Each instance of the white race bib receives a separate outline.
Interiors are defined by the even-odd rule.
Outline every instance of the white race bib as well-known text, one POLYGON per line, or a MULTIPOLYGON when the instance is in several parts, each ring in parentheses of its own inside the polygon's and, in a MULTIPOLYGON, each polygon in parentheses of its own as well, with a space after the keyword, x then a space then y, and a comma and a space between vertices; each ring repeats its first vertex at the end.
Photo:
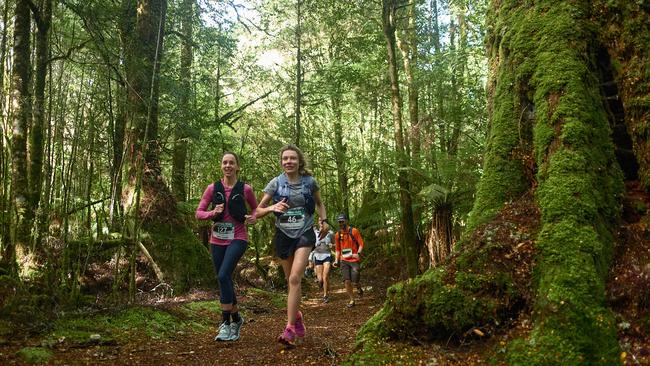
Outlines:
POLYGON ((279 222, 280 226, 286 229, 300 229, 304 227, 305 219, 305 207, 298 207, 296 208, 292 208, 279 217, 279 222))
POLYGON ((213 236, 218 239, 223 240, 234 240, 234 224, 229 222, 217 222, 213 227, 213 236))
POLYGON ((342 257, 344 258, 348 258, 352 257, 353 252, 352 249, 347 248, 342 250, 342 257))

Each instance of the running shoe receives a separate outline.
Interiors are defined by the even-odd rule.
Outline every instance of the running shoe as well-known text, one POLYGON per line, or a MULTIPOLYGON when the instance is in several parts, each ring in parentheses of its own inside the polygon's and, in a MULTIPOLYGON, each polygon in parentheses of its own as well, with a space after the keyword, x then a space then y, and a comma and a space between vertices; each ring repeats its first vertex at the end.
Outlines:
POLYGON ((282 334, 277 338, 278 342, 283 344, 287 346, 295 346, 297 337, 295 329, 295 326, 287 325, 284 330, 282 334))
POLYGON ((362 297, 364 292, 362 287, 360 285, 357 289, 357 293, 359 297, 362 297))
POLYGON ((346 306, 349 308, 353 307, 355 305, 355 301, 354 300, 350 300, 346 306))
POLYGON ((295 332, 297 337, 300 338, 304 338, 306 334, 306 328, 304 324, 303 319, 302 312, 298 311, 295 324, 295 332))
POLYGON ((324 296, 322 300, 324 302, 322 303, 327 303, 329 302, 329 298, 328 296, 324 296))
POLYGON ((230 340, 231 334, 231 325, 224 322, 220 325, 217 336, 215 337, 215 341, 226 341, 230 340))
POLYGON ((240 331, 242 324, 243 326, 244 320, 243 318, 240 314, 240 318, 238 322, 231 321, 230 326, 230 336, 229 340, 232 341, 237 341, 240 337, 240 331))

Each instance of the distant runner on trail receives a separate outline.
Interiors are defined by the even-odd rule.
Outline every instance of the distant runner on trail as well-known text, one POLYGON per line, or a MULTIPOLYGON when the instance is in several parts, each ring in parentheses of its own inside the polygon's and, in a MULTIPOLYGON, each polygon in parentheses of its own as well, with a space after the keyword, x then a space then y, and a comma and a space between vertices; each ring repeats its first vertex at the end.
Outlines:
POLYGON ((222 155, 221 164, 222 178, 206 188, 196 210, 196 218, 200 220, 213 220, 210 239, 210 251, 220 287, 220 300, 222 312, 222 319, 215 341, 237 341, 240 337, 240 329, 244 322, 243 317, 238 313, 237 301, 232 278, 233 271, 248 246, 248 236, 245 224, 254 224, 256 220, 255 212, 257 207, 257 201, 251 187, 237 179, 237 174, 240 169, 238 156, 231 152, 227 152, 222 155), (249 215, 246 202, 252 211, 249 215), (213 209, 207 209, 212 203, 213 209))
POLYGON ((336 260, 333 266, 337 267, 340 263, 341 270, 349 300, 347 307, 351 307, 355 305, 353 289, 353 284, 357 289, 358 296, 363 296, 363 290, 359 284, 360 276, 360 258, 364 245, 363 240, 358 229, 349 226, 347 214, 342 213, 336 218, 340 229, 335 233, 336 251, 336 260))
POLYGON ((333 260, 332 255, 332 250, 334 246, 333 239, 334 234, 331 230, 324 230, 323 223, 319 227, 315 228, 315 233, 317 240, 315 247, 312 253, 314 260, 315 272, 319 286, 323 291, 323 302, 325 303, 329 302, 329 297, 328 293, 329 289, 329 275, 331 264, 333 260))
POLYGON ((287 309, 287 323, 285 329, 278 338, 278 342, 290 346, 296 345, 305 335, 306 331, 302 314, 299 310, 301 298, 301 280, 307 264, 309 255, 316 242, 316 235, 312 228, 315 212, 320 217, 319 221, 327 231, 325 207, 321 200, 318 184, 307 168, 306 160, 302 152, 297 146, 289 144, 282 148, 280 154, 280 162, 284 172, 271 180, 264 189, 264 193, 257 211, 257 218, 263 217, 272 211, 276 216, 275 224, 276 228, 274 239, 276 254, 281 260, 282 267, 288 284, 287 309))

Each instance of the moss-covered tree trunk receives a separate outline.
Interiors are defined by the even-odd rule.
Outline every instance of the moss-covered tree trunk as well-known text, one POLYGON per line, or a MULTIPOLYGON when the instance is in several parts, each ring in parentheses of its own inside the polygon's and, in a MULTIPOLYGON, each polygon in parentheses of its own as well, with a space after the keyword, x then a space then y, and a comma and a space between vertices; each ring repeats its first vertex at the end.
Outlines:
POLYGON ((354 357, 361 359, 379 349, 376 345, 382 337, 406 338, 414 335, 446 339, 451 336, 462 337, 475 328, 496 333, 522 312, 530 312, 534 327, 522 338, 511 342, 504 357, 505 363, 522 365, 579 364, 617 364, 619 349, 613 315, 605 305, 604 288, 613 249, 624 178, 615 157, 616 139, 612 139, 611 114, 607 110, 609 97, 602 88, 612 70, 603 70, 603 65, 610 65, 609 55, 615 56, 614 64, 623 63, 616 80, 623 86, 623 108, 634 115, 624 118, 633 137, 642 178, 647 165, 641 155, 647 150, 648 100, 648 6, 614 1, 603 2, 579 1, 566 2, 546 1, 529 2, 493 0, 488 23, 490 132, 482 177, 469 224, 470 229, 457 251, 444 267, 431 270, 412 281, 389 288, 386 304, 363 328, 357 339, 365 351, 354 357), (635 58, 621 49, 620 55, 612 51, 602 39, 640 45, 635 58), (647 86, 639 88, 629 81, 636 76, 636 81, 647 86), (605 32, 617 29, 623 38, 605 32), (598 24, 604 13, 609 17, 598 24))
POLYGON ((124 16, 122 25, 127 85, 127 149, 128 181, 123 197, 125 209, 129 214, 132 240, 140 241, 139 231, 140 227, 149 232, 151 241, 147 241, 149 252, 163 272, 163 280, 171 284, 177 289, 184 289, 193 284, 204 282, 212 273, 207 252, 182 219, 173 196, 163 179, 159 158, 158 119, 159 71, 163 47, 165 16, 167 4, 165 0, 124 0, 123 5, 124 16))
POLYGON ((15 4, 12 84, 10 100, 13 106, 12 140, 11 147, 12 179, 11 183, 13 200, 14 220, 12 224, 12 237, 11 242, 6 244, 3 250, 2 261, 13 270, 15 270, 15 260, 29 254, 30 229, 30 222, 29 217, 33 217, 33 213, 29 212, 28 170, 27 141, 31 119, 32 97, 30 91, 31 75, 30 38, 31 18, 29 6, 29 2, 25 0, 18 0, 15 4))

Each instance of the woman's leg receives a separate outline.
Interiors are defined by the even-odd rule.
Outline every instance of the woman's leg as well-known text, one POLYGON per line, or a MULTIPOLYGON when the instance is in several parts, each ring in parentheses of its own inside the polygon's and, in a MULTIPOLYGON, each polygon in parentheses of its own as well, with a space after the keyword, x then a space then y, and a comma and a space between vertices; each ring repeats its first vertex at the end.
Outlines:
POLYGON ((308 257, 311 250, 311 247, 298 247, 292 256, 282 261, 283 270, 287 279, 288 285, 287 310, 288 324, 295 325, 298 310, 299 310, 301 294, 301 279, 308 261, 308 257))
POLYGON ((223 286, 221 283, 219 276, 220 271, 226 251, 227 247, 223 246, 216 245, 210 244, 210 250, 212 258, 213 265, 215 270, 215 274, 217 275, 217 279, 220 285, 220 298, 222 312, 223 311, 231 312, 232 304, 223 304, 223 286))
POLYGON ((323 280, 323 265, 321 264, 315 266, 315 271, 319 285, 322 286, 323 280))
POLYGON ((242 240, 233 240, 229 245, 225 246, 225 249, 221 265, 218 271, 218 275, 221 291, 221 297, 220 299, 223 310, 231 312, 235 310, 234 305, 236 302, 232 276, 237 264, 243 255, 247 247, 247 242, 242 240))
POLYGON ((323 285, 323 296, 326 297, 328 296, 329 286, 329 275, 331 264, 331 263, 327 261, 323 263, 322 277, 323 285))

